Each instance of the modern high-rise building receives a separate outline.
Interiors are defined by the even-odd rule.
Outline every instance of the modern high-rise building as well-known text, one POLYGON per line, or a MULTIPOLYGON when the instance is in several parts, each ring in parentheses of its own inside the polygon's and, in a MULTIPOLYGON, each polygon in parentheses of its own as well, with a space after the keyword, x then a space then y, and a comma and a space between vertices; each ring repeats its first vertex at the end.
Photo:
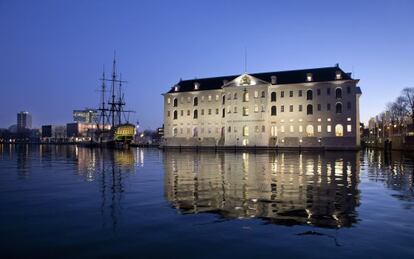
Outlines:
POLYGON ((250 147, 301 147, 335 149, 357 149, 360 145, 359 125, 360 121, 359 108, 359 98, 361 94, 361 90, 357 85, 360 80, 352 78, 350 73, 345 73, 338 65, 333 67, 318 68, 298 70, 237 75, 180 81, 164 94, 164 146, 198 146, 231 147, 239 146, 250 147))
POLYGON ((97 119, 98 113, 96 109, 92 109, 86 108, 83 110, 73 110, 73 118, 74 122, 87 123, 97 123, 97 119))
POLYGON ((29 129, 32 127, 32 118, 30 114, 26 111, 22 111, 17 114, 17 128, 18 130, 29 129))

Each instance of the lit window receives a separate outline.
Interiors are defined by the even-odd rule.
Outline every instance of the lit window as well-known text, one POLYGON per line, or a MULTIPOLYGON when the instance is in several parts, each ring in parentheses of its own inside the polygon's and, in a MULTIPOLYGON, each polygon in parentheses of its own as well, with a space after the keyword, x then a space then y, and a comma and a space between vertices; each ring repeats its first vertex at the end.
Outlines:
POLYGON ((314 127, 311 125, 307 125, 306 130, 306 134, 309 138, 310 137, 314 136, 314 127))
POLYGON ((248 126, 244 126, 243 129, 243 136, 249 136, 249 130, 248 126))
POLYGON ((330 122, 331 120, 331 118, 327 118, 327 121, 330 122))
POLYGON ((307 73, 307 80, 308 82, 312 81, 312 73, 307 73))
POLYGON ((285 132, 285 129, 283 124, 281 127, 281 132, 285 132))
POLYGON ((323 126, 319 125, 317 126, 317 130, 319 133, 322 132, 322 127, 323 126))
POLYGON ((347 121, 351 121, 351 117, 349 117, 348 116, 347 121))
POLYGON ((168 105, 169 104, 171 103, 171 99, 169 97, 167 100, 168 105))
POLYGON ((290 132, 292 132, 293 134, 294 130, 294 126, 292 125, 290 125, 290 132))
POLYGON ((259 133, 259 126, 256 125, 255 128, 255 132, 258 133, 259 133))
POLYGON ((347 132, 352 132, 352 125, 347 125, 347 132))
POLYGON ((254 98, 258 98, 258 91, 254 91, 254 98))
POLYGON ((196 82, 195 84, 194 82, 194 90, 198 90, 200 85, 200 84, 196 82))
POLYGON ((175 90, 177 92, 179 89, 178 85, 177 87, 176 85, 174 88, 174 92, 175 90))
POLYGON ((332 125, 327 125, 327 132, 331 133, 330 132, 332 131, 331 126, 332 125))
POLYGON ((317 121, 320 122, 321 122, 321 118, 318 118, 317 121))
POLYGON ((243 95, 243 101, 245 102, 249 101, 249 94, 246 90, 243 95))
POLYGON ((248 116, 249 112, 249 111, 248 107, 243 107, 243 116, 248 116))
POLYGON ((231 106, 229 106, 231 105, 227 106, 227 113, 231 113, 231 106))
POLYGON ((339 137, 342 137, 343 135, 343 126, 341 124, 337 124, 335 127, 335 135, 339 137))
POLYGON ((341 79, 341 72, 340 71, 336 71, 336 78, 337 80, 341 79))
POLYGON ((219 99, 219 95, 216 95, 215 100, 218 101, 219 99))
POLYGON ((255 105, 254 108, 254 112, 259 112, 259 108, 258 105, 255 105))
POLYGON ((211 101, 212 100, 212 96, 210 94, 208 97, 208 101, 211 101))
POLYGON ((277 127, 276 126, 272 126, 271 129, 271 135, 272 137, 276 137, 277 135, 277 127))
POLYGON ((299 125, 299 132, 302 133, 303 131, 303 126, 301 125, 299 125))

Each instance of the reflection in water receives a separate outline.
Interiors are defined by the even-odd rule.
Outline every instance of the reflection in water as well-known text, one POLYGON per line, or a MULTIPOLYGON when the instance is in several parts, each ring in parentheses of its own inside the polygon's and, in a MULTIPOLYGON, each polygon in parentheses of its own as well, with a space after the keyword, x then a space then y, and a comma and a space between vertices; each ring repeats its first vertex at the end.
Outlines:
POLYGON ((356 208, 359 204, 359 194, 358 185, 360 168, 358 152, 331 152, 317 154, 304 152, 299 154, 295 152, 254 154, 248 153, 197 153, 168 151, 164 153, 165 177, 165 196, 181 213, 194 213, 207 212, 220 214, 223 218, 261 218, 271 223, 287 225, 306 224, 324 227, 348 227, 357 221, 356 208))
POLYGON ((366 153, 368 165, 367 170, 369 179, 372 181, 383 182, 386 186, 388 188, 398 192, 392 196, 404 201, 410 202, 404 205, 407 208, 413 208, 414 196, 414 166, 413 161, 414 155, 413 153, 393 152, 384 152, 372 150, 368 150, 366 153))

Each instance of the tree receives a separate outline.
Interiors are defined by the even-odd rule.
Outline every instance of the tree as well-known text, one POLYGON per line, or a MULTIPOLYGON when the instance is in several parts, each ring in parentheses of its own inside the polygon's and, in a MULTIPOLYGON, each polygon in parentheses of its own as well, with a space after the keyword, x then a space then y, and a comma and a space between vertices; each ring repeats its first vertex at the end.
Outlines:
POLYGON ((413 124, 414 122, 414 88, 404 88, 401 94, 402 100, 405 104, 405 106, 411 118, 413 124))

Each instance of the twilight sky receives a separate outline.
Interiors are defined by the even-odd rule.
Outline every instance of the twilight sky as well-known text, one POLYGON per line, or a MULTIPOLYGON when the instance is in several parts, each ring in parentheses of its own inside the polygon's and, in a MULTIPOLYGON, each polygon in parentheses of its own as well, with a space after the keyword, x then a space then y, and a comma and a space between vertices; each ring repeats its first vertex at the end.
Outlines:
POLYGON ((414 87, 414 1, 259 1, 101 1, 34 1, 0 0, 0 127, 7 127, 16 122, 16 113, 22 109, 32 113, 34 126, 45 124, 64 124, 72 121, 72 109, 98 106, 98 85, 104 64, 109 72, 114 49, 117 53, 117 59, 123 78, 129 81, 126 91, 128 108, 138 111, 133 121, 139 120, 142 128, 155 128, 162 125, 162 93, 166 91, 181 78, 187 79, 243 73, 244 67, 244 49, 247 48, 248 58, 247 73, 331 66, 337 63, 347 72, 354 72, 354 76, 359 79, 363 94, 361 98, 361 117, 364 122, 382 110, 387 102, 393 101, 403 87, 414 87))

